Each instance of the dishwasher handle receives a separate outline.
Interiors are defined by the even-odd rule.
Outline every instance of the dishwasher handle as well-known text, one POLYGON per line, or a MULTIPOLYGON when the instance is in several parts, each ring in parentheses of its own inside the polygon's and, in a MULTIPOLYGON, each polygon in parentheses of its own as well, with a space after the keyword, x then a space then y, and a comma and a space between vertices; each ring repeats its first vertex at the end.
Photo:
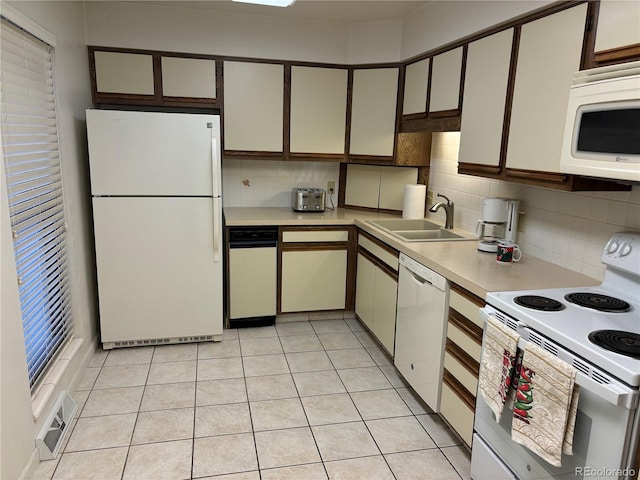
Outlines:
POLYGON ((402 253, 401 252, 399 260, 400 268, 404 268, 408 274, 409 272, 415 281, 423 285, 428 284, 442 291, 447 290, 447 282, 446 278, 402 253))

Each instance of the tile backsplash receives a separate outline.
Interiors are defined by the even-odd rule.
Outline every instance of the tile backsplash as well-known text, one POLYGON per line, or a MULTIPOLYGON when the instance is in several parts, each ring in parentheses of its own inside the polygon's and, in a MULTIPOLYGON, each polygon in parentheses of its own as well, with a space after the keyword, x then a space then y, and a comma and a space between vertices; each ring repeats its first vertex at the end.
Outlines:
MULTIPOLYGON (((290 207, 292 187, 311 187, 327 189, 327 181, 335 181, 335 192, 333 196, 333 204, 337 205, 340 163, 332 162, 309 162, 254 160, 226 159, 222 163, 223 199, 223 206, 228 207, 290 207)), ((327 191, 327 204, 331 206, 331 199, 327 191)))
MULTIPOLYGON (((459 142, 459 132, 444 132, 433 135, 429 188, 435 194, 442 193, 455 202, 455 227, 474 233, 481 212, 482 200, 488 197, 514 198, 520 200, 520 215, 517 241, 523 251, 524 256, 531 255, 597 279, 602 280, 605 268, 600 260, 605 243, 614 231, 640 231, 640 186, 634 186, 630 192, 563 192, 550 189, 515 184, 502 181, 457 174, 457 165, 459 142)), ((440 219, 442 212, 429 215, 440 219)))

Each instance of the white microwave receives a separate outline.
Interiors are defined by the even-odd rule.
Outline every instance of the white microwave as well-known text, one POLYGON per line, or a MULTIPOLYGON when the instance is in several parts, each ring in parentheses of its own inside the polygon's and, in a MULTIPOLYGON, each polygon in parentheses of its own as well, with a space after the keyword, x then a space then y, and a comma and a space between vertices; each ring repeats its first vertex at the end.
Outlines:
POLYGON ((576 72, 570 91, 560 166, 561 172, 601 178, 614 179, 640 183, 640 62, 629 63, 576 72))

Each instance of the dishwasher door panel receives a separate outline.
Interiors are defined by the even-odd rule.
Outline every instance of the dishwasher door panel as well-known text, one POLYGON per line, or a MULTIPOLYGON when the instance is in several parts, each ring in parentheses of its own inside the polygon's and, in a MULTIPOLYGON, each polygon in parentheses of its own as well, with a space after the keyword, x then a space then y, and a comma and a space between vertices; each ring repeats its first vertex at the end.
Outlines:
POLYGON ((439 412, 443 364, 446 312, 448 287, 443 291, 413 274, 405 266, 401 266, 399 275, 395 355, 394 364, 416 392, 434 412, 439 412))
POLYGON ((252 248, 231 248, 229 251, 230 319, 235 319, 272 316, 276 316, 277 282, 277 247, 272 247, 252 248))

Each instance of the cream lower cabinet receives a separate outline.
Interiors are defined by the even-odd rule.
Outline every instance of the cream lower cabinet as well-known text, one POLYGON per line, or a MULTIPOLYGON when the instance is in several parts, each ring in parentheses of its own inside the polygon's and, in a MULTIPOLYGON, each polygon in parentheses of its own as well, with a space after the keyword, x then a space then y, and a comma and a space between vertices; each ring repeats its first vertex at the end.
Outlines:
POLYGON ((471 446, 479 368, 483 327, 478 311, 485 303, 478 297, 456 285, 452 284, 450 288, 449 309, 445 349, 443 382, 440 403, 440 414, 464 442, 467 446, 471 446))
POLYGON ((350 228, 327 229, 323 227, 296 229, 284 227, 282 233, 281 252, 279 313, 287 313, 332 310, 344 310, 347 306, 348 262, 350 228))
POLYGON ((359 235, 359 249, 357 262, 355 308, 356 314, 388 352, 393 355, 394 351, 396 320, 398 254, 367 236, 359 235))

